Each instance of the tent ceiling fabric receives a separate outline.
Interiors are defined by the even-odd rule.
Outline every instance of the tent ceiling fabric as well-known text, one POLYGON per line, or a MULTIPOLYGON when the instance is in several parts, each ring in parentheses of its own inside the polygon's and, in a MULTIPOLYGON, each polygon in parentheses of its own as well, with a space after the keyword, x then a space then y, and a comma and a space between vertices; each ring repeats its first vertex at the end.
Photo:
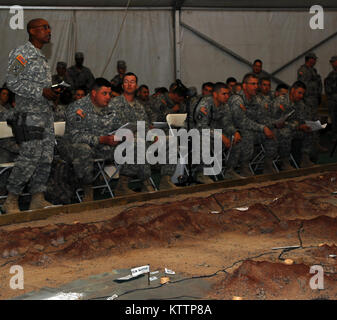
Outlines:
MULTIPOLYGON (((183 7, 218 8, 285 8, 289 9, 296 8, 308 8, 316 4, 323 6, 325 8, 336 8, 337 6, 336 0, 322 0, 317 3, 318 0, 299 0, 295 1, 291 0, 274 1, 266 0, 256 0, 254 1, 248 0, 174 0, 131 0, 131 4, 130 7, 183 7)), ((113 1, 109 0, 73 0, 70 5, 68 0, 58 0, 57 3, 53 0, 29 0, 31 1, 23 0, 0 0, 0 5, 3 6, 19 5, 24 6, 49 6, 56 7, 60 6, 65 7, 123 7, 127 5, 128 0, 117 0, 113 1)))

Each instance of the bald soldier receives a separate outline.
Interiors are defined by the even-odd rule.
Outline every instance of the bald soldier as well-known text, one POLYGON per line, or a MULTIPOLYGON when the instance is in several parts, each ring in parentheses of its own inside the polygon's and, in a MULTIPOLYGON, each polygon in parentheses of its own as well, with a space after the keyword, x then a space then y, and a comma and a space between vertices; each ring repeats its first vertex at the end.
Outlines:
POLYGON ((20 211, 18 204, 18 197, 28 183, 28 190, 32 195, 30 206, 31 210, 42 208, 51 205, 44 197, 53 158, 55 138, 54 133, 52 103, 59 95, 51 89, 52 80, 50 68, 45 57, 40 49, 51 41, 51 29, 48 22, 43 19, 35 19, 28 22, 27 29, 29 36, 29 41, 10 52, 6 81, 9 89, 16 94, 15 119, 11 119, 16 123, 17 138, 20 143, 20 152, 7 183, 8 196, 3 207, 7 213, 15 213, 20 211))

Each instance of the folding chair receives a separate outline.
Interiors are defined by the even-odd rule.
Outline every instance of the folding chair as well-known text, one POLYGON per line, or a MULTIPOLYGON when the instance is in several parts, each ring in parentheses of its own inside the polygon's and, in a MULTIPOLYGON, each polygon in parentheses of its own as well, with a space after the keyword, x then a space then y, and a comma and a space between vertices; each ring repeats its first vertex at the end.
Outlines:
MULTIPOLYGON (((10 138, 14 136, 13 135, 11 127, 7 125, 7 122, 0 122, 0 139, 10 138)), ((11 162, 7 163, 0 163, 0 176, 4 175, 6 171, 10 170, 14 166, 14 162, 11 162)), ((4 196, 0 196, 0 199, 6 199, 7 197, 7 195, 2 195, 4 196)))
MULTIPOLYGON (((265 150, 262 144, 259 145, 260 148, 254 158, 250 161, 249 166, 250 169, 253 175, 256 171, 263 166, 265 155, 265 150)), ((279 166, 278 168, 278 163, 280 159, 280 158, 279 154, 272 162, 275 169, 278 174, 280 171, 279 166)), ((292 154, 290 153, 289 159, 290 157, 290 159, 293 163, 296 169, 299 169, 299 167, 292 154)))
MULTIPOLYGON (((120 170, 122 165, 115 163, 107 165, 105 160, 100 158, 98 159, 94 159, 94 170, 96 171, 93 182, 94 183, 99 180, 99 177, 103 179, 104 183, 98 184, 93 186, 93 189, 103 189, 102 191, 103 195, 107 190, 110 196, 113 198, 114 194, 110 185, 113 179, 118 179, 120 170)), ((79 202, 82 202, 82 197, 81 199, 80 193, 84 190, 80 188, 76 190, 76 195, 79 202)), ((149 179, 154 190, 157 191, 158 189, 153 180, 151 176, 149 179)), ((139 179, 135 179, 130 182, 135 182, 139 181, 139 179)))
MULTIPOLYGON (((180 146, 178 146, 179 150, 179 159, 174 173, 171 178, 171 181, 176 184, 181 182, 181 177, 186 173, 187 177, 191 174, 189 172, 186 164, 188 159, 188 148, 186 155, 182 155, 180 151, 180 146)), ((174 133, 173 129, 176 128, 180 128, 184 127, 187 116, 187 112, 183 114, 168 114, 166 117, 166 122, 169 129, 169 134, 174 137, 174 133)))

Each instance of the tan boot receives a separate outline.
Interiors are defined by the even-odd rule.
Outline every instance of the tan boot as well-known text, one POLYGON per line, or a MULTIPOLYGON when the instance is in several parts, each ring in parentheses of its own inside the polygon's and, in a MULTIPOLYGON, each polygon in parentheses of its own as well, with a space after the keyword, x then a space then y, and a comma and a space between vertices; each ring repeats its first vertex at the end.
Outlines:
POLYGON ((267 158, 265 158, 263 172, 265 174, 272 174, 274 173, 274 169, 272 160, 267 158))
POLYGON ((280 160, 282 164, 282 170, 292 170, 294 169, 291 165, 288 158, 281 158, 280 160))
POLYGON ((159 191, 160 190, 177 189, 178 188, 173 182, 172 184, 171 177, 167 175, 162 177, 161 178, 159 187, 159 191))
POLYGON ((122 196, 127 195, 136 194, 136 192, 132 190, 128 187, 128 177, 121 175, 120 176, 117 185, 114 191, 114 194, 117 196, 122 196))
POLYGON ((147 180, 143 181, 142 190, 142 192, 149 192, 154 191, 154 188, 151 183, 149 179, 145 179, 147 180))
POLYGON ((301 163, 301 167, 304 168, 311 167, 315 165, 315 163, 313 163, 310 159, 309 155, 307 154, 303 154, 301 163))
POLYGON ((20 211, 20 209, 18 205, 18 201, 19 195, 14 194, 12 193, 8 193, 6 200, 3 205, 3 210, 7 213, 9 214, 14 213, 19 213, 20 211))
POLYGON ((199 172, 196 177, 196 180, 201 183, 203 184, 207 184, 215 182, 208 176, 202 174, 204 173, 200 172, 199 172))
POLYGON ((227 179, 244 179, 245 177, 240 175, 236 172, 235 171, 233 168, 230 169, 225 172, 224 178, 227 179))
POLYGON ((94 191, 91 185, 86 185, 88 186, 84 186, 83 191, 84 189, 84 196, 82 202, 87 202, 94 201, 94 191))
POLYGON ((32 197, 30 205, 29 210, 35 210, 53 206, 53 204, 45 200, 43 191, 39 193, 33 194, 32 197))

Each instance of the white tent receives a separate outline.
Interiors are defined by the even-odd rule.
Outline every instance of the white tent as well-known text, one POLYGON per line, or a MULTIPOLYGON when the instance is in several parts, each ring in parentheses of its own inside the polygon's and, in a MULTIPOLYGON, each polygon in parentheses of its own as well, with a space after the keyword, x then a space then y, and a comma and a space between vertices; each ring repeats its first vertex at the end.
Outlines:
POLYGON ((323 79, 330 70, 329 58, 337 53, 337 4, 332 1, 319 1, 324 10, 324 29, 311 29, 309 23, 314 14, 309 12, 310 8, 317 1, 280 1, 276 4, 266 0, 254 1, 235 0, 227 1, 197 1, 193 0, 167 1, 128 0, 112 1, 100 0, 92 1, 88 0, 72 1, 72 6, 68 7, 69 1, 57 1, 56 7, 54 1, 13 1, 7 0, 5 5, 0 0, 1 48, 0 57, 0 85, 5 81, 8 53, 12 49, 28 40, 26 30, 11 29, 10 22, 15 14, 9 12, 11 5, 22 5, 24 10, 24 26, 30 19, 40 17, 47 19, 52 27, 52 43, 44 47, 44 51, 54 72, 57 61, 66 61, 70 67, 74 62, 74 52, 79 51, 84 52, 85 58, 84 64, 90 68, 96 77, 101 76, 111 79, 116 74, 116 61, 122 59, 127 62, 128 71, 135 72, 139 78, 139 84, 148 84, 151 90, 160 86, 168 86, 175 78, 179 78, 188 86, 195 86, 199 90, 202 83, 206 81, 225 81, 230 75, 241 81, 243 75, 250 70, 250 63, 259 57, 263 62, 263 68, 278 80, 291 84, 296 78, 296 70, 304 61, 304 54, 312 49, 319 58, 316 66, 323 79))

